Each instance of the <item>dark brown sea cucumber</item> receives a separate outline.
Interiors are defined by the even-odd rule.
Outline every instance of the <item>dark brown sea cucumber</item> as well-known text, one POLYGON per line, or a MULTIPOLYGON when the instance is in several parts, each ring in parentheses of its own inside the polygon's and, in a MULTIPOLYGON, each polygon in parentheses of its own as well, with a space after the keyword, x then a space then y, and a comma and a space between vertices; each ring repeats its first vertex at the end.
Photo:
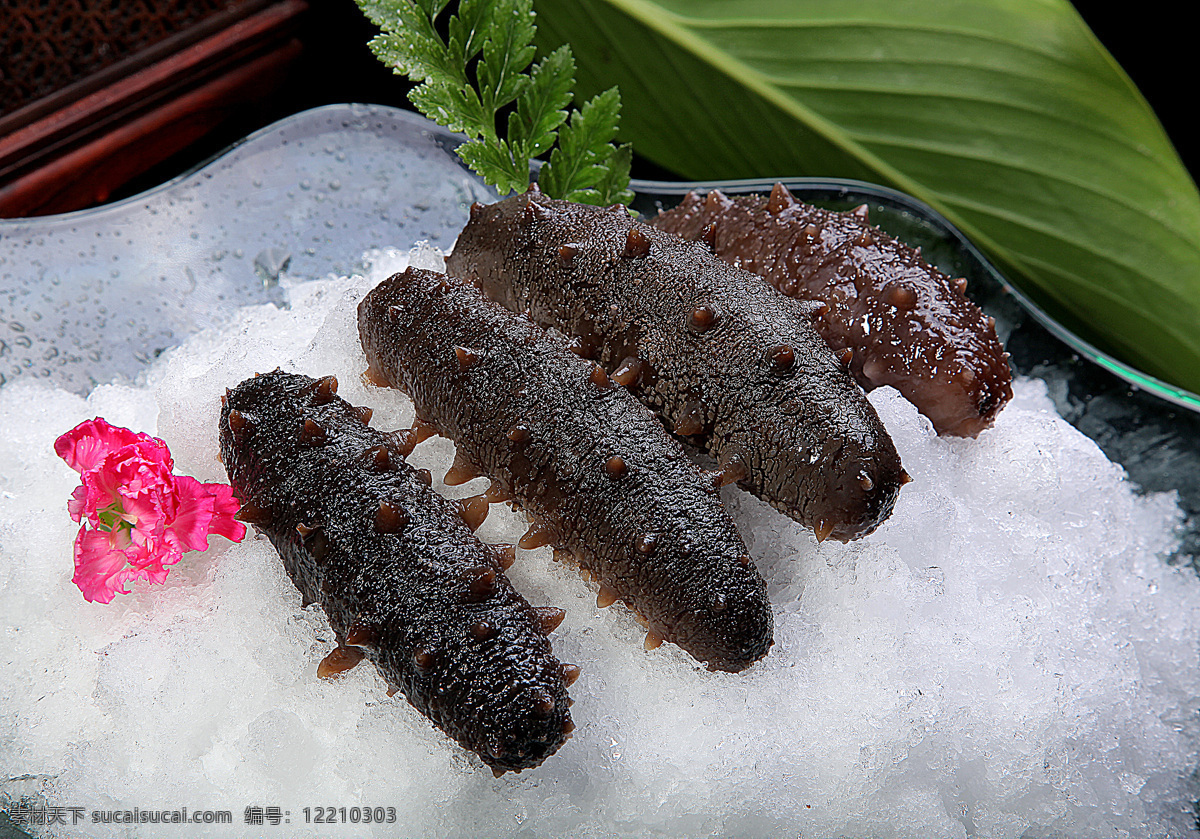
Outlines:
POLYGON ((669 640, 714 669, 740 671, 765 655, 772 642, 773 621, 765 586, 717 493, 722 476, 698 468, 641 403, 612 381, 602 368, 571 353, 564 339, 482 297, 478 289, 461 280, 412 268, 379 284, 359 305, 359 328, 372 379, 403 389, 413 399, 420 427, 432 427, 457 443, 457 456, 446 483, 459 483, 481 474, 494 478, 489 498, 513 498, 536 523, 520 543, 527 548, 547 543, 569 552, 600 583, 599 606, 621 598, 648 623, 647 648, 669 640))
POLYGON ((242 508, 240 517, 268 535, 304 600, 321 604, 338 639, 338 648, 322 664, 322 671, 343 670, 365 656, 375 663, 384 679, 417 709, 466 748, 476 752, 497 774, 534 767, 559 748, 572 730, 566 687, 578 670, 557 661, 545 636, 562 616, 561 610, 532 607, 514 590, 502 572, 501 555, 477 539, 451 503, 432 492, 422 474, 404 462, 412 441, 369 428, 370 409, 356 408, 336 396, 336 378, 313 379, 277 371, 246 380, 227 394, 219 423, 222 458, 242 508))
POLYGON ((930 419, 938 433, 973 437, 990 425, 1011 396, 1011 371, 992 321, 965 295, 966 279, 953 279, 932 266, 915 250, 868 223, 866 205, 850 212, 833 212, 799 202, 782 184, 776 184, 769 198, 758 195, 729 197, 715 190, 703 197, 690 192, 678 206, 662 213, 651 222, 660 229, 707 243, 719 258, 760 275, 785 294, 828 306, 814 318, 815 327, 834 349, 852 349, 850 369, 863 388, 892 385, 930 419))
POLYGON ((549 199, 533 190, 488 206, 476 205, 447 262, 448 271, 471 280, 507 307, 574 336, 579 352, 598 360, 613 378, 628 386, 679 434, 708 452, 747 489, 815 531, 819 538, 855 539, 872 531, 890 514, 901 484, 907 479, 891 439, 845 365, 811 327, 812 308, 776 292, 757 277, 721 262, 707 248, 632 219, 624 207, 600 208, 549 199))

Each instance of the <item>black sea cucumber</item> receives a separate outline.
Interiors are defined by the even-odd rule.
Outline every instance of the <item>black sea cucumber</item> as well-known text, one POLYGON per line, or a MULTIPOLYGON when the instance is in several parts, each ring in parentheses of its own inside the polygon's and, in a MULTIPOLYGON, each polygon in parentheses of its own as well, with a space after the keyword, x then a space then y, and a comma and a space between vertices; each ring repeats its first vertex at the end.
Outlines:
POLYGON ((562 617, 562 610, 532 607, 514 590, 502 572, 502 554, 478 541, 452 504, 431 491, 424 476, 404 461, 411 441, 369 428, 370 409, 353 407, 336 395, 336 378, 314 379, 278 371, 249 379, 227 393, 220 421, 221 453, 235 494, 242 503, 240 517, 268 535, 305 600, 321 604, 338 639, 338 649, 322 663, 321 674, 350 667, 365 655, 375 663, 384 679, 416 708, 466 748, 478 753, 496 774, 533 767, 555 752, 572 730, 566 687, 579 670, 555 659, 546 636, 562 617))
POLYGON ((964 295, 967 280, 950 278, 929 264, 914 250, 868 223, 866 205, 851 212, 832 212, 799 202, 782 184, 776 184, 769 198, 756 195, 730 198, 715 190, 703 197, 689 192, 680 205, 659 215, 651 224, 691 240, 703 240, 726 262, 759 274, 784 294, 827 305, 813 323, 833 349, 852 348, 850 369, 863 388, 892 385, 930 419, 938 433, 974 437, 990 424, 1011 395, 1011 371, 991 319, 964 295))
POLYGON ((815 531, 819 539, 830 536, 845 541, 868 534, 890 514, 900 486, 907 479, 891 439, 844 364, 811 327, 812 308, 776 292, 757 277, 723 263, 706 248, 632 219, 624 207, 598 208, 549 199, 534 190, 488 206, 476 205, 447 262, 448 271, 471 280, 507 307, 575 336, 578 352, 597 359, 613 377, 660 414, 674 431, 710 453, 742 486, 815 531))
POLYGON ((621 599, 648 624, 647 649, 669 640, 714 669, 740 671, 765 655, 772 642, 772 617, 765 586, 717 493, 723 476, 698 468, 642 404, 613 382, 599 366, 570 353, 564 340, 481 296, 479 290, 462 280, 412 268, 378 285, 359 305, 359 328, 372 379, 403 389, 413 400, 419 420, 457 442, 457 456, 445 482, 456 484, 481 474, 494 478, 490 499, 513 498, 536 523, 519 543, 526 548, 548 543, 569 552, 600 583, 599 606, 621 599))

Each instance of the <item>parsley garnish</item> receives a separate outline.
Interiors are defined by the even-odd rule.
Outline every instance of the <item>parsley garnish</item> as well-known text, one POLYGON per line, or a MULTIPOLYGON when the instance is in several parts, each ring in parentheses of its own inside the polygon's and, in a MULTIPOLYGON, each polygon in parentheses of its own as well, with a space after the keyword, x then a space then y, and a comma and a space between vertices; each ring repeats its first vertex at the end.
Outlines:
POLYGON ((631 147, 613 145, 619 120, 620 96, 615 87, 595 96, 577 110, 566 111, 573 99, 575 61, 568 46, 563 45, 533 65, 535 24, 531 0, 462 0, 444 24, 445 39, 436 25, 449 0, 356 0, 361 9, 383 31, 369 43, 378 59, 420 84, 410 92, 410 101, 428 118, 469 138, 457 151, 466 164, 502 193, 524 190, 530 180, 529 160, 550 153, 538 176, 539 188, 548 196, 593 204, 629 203, 633 196, 628 190, 631 147), (507 114, 503 134, 498 129, 501 111, 507 114))

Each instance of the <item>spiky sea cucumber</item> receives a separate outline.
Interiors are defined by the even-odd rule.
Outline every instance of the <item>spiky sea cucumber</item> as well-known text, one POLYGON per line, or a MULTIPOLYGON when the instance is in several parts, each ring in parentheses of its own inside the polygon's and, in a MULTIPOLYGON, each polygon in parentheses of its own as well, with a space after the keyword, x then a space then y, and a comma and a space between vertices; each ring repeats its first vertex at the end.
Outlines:
POLYGON ((536 523, 519 543, 526 548, 549 543, 568 552, 600 583, 599 606, 621 599, 648 623, 647 649, 670 640, 713 669, 740 671, 765 655, 772 642, 773 621, 765 586, 717 493, 723 476, 698 468, 642 404, 611 380, 602 368, 571 353, 562 338, 482 297, 479 290, 464 281, 412 267, 377 286, 359 305, 359 328, 372 379, 401 388, 413 399, 421 429, 432 427, 457 443, 457 456, 445 482, 455 485, 483 473, 495 481, 486 498, 515 500, 536 523))
POLYGON ((503 576, 502 554, 478 541, 453 505, 429 489, 427 477, 404 462, 413 441, 369 428, 370 409, 353 407, 337 396, 334 377, 316 379, 277 371, 248 379, 227 393, 220 420, 221 454, 235 494, 243 504, 240 517, 268 536, 305 601, 321 604, 338 639, 338 648, 321 664, 320 675, 348 668, 365 656, 375 663, 384 679, 430 720, 499 773, 535 767, 560 747, 572 730, 566 687, 579 670, 555 659, 546 636, 563 617, 560 609, 531 607, 503 576))
POLYGON ((534 190, 488 206, 476 205, 447 262, 447 271, 472 280, 496 301, 574 336, 579 353, 598 359, 613 378, 628 386, 674 430, 708 452, 747 489, 815 531, 819 538, 855 539, 870 532, 890 514, 900 486, 907 478, 893 443, 859 387, 811 324, 812 308, 776 292, 757 277, 723 263, 706 247, 631 219, 625 207, 598 208, 547 198, 534 190))
POLYGON ((759 274, 784 294, 827 306, 814 317, 814 326, 834 349, 851 348, 850 370, 864 389, 892 385, 930 419, 938 433, 973 437, 988 426, 1011 397, 1011 372, 992 320, 965 295, 966 279, 953 279, 932 266, 915 250, 868 223, 866 204, 851 212, 833 212, 799 202, 782 184, 776 184, 769 198, 758 195, 729 197, 714 189, 705 196, 690 192, 678 206, 657 216, 651 224, 690 240, 705 241, 726 262, 759 274))

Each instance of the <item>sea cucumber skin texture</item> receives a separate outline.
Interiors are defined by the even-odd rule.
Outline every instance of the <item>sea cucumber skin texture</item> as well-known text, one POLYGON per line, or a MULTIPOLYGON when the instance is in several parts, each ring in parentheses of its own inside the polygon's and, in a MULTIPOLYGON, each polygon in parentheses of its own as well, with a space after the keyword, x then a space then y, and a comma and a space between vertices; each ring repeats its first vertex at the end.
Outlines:
POLYGON ((341 644, 356 641, 390 685, 399 688, 413 706, 464 747, 475 752, 497 773, 535 767, 560 747, 571 728, 564 672, 540 626, 534 611, 502 574, 494 551, 480 542, 446 500, 432 492, 405 460, 394 438, 367 426, 351 406, 306 377, 277 371, 248 379, 229 392, 220 419, 221 452, 234 492, 260 531, 268 536, 305 601, 321 604, 341 644), (384 522, 386 533, 378 525, 381 502, 402 513, 384 522), (324 433, 315 436, 311 422, 324 433))
POLYGON ((719 497, 712 475, 694 464, 641 403, 599 371, 597 365, 570 352, 560 337, 482 297, 478 289, 461 280, 412 268, 387 280, 369 293, 359 306, 360 335, 373 376, 409 393, 420 417, 457 443, 457 457, 491 478, 548 532, 549 542, 572 553, 581 566, 646 620, 651 634, 674 643, 713 669, 738 672, 765 655, 772 642, 773 621, 765 586, 719 497), (646 534, 652 534, 652 550, 644 551, 646 534), (456 350, 470 350, 464 366, 456 350))
POLYGON ((1010 367, 991 320, 963 293, 964 281, 952 279, 926 262, 915 250, 868 223, 865 211, 833 212, 799 202, 780 184, 768 198, 759 195, 728 197, 716 190, 703 197, 693 191, 678 206, 655 217, 653 225, 691 240, 707 240, 718 257, 761 276, 783 293, 804 300, 828 304, 829 310, 815 316, 814 326, 834 349, 849 347, 854 351, 850 369, 863 388, 892 385, 930 419, 939 434, 973 437, 989 426, 1012 395, 1010 367))
POLYGON ((610 373, 633 355, 647 363, 647 370, 631 389, 664 420, 672 430, 708 452, 723 466, 741 461, 747 472, 738 484, 818 533, 846 541, 868 534, 890 514, 904 475, 896 449, 871 405, 827 345, 812 328, 810 307, 776 292, 758 278, 716 259, 707 248, 632 219, 623 207, 602 209, 549 199, 534 190, 488 206, 476 205, 447 262, 448 271, 469 279, 507 307, 580 338, 610 373), (786 364, 773 363, 782 347, 786 364))

